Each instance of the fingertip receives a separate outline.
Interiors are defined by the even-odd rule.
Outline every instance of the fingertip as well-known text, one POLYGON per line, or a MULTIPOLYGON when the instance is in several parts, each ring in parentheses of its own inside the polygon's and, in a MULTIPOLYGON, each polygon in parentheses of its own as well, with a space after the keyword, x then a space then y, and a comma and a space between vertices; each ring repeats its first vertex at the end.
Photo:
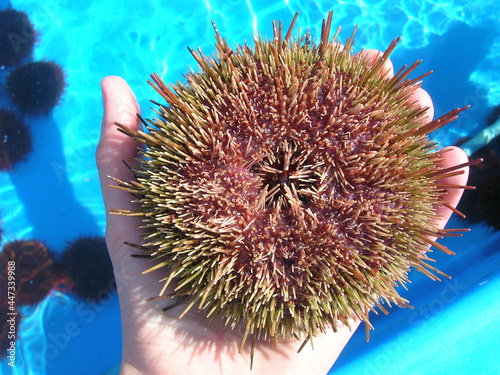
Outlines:
POLYGON ((134 94, 125 80, 118 76, 107 76, 101 82, 101 86, 104 112, 103 121, 103 130, 116 122, 133 127, 137 125, 137 120, 136 115, 141 112, 134 94))
MULTIPOLYGON (((383 56, 383 52, 375 49, 366 49, 354 54, 358 57, 362 59, 364 63, 368 66, 372 66, 375 62, 383 56)), ((386 78, 390 78, 394 76, 394 70, 392 62, 389 58, 384 62, 384 66, 382 69, 383 74, 386 78)))
POLYGON ((433 120, 434 116, 434 107, 432 99, 430 95, 427 91, 420 87, 416 87, 412 92, 408 98, 408 102, 413 105, 417 105, 422 108, 428 108, 422 118, 424 123, 428 123, 433 120))
MULTIPOLYGON (((469 159, 467 155, 464 150, 459 147, 455 146, 446 146, 439 152, 443 155, 442 160, 440 167, 444 169, 452 167, 456 165, 467 163, 469 159)), ((468 176, 468 167, 461 168, 467 176, 463 177, 460 177, 460 181, 461 180, 468 176)))
POLYGON ((103 108, 104 112, 101 127, 101 136, 99 141, 97 158, 98 166, 116 163, 115 159, 120 158, 119 160, 128 159, 135 154, 136 143, 127 135, 117 131, 116 122, 134 130, 138 129, 140 125, 137 115, 140 111, 136 98, 129 86, 123 78, 116 76, 107 76, 101 82, 103 108), (111 158, 104 158, 105 153, 115 156, 111 158))
POLYGON ((120 81, 124 83, 126 83, 126 82, 122 77, 113 75, 112 75, 104 77, 101 81, 101 86, 106 86, 108 82, 120 81))

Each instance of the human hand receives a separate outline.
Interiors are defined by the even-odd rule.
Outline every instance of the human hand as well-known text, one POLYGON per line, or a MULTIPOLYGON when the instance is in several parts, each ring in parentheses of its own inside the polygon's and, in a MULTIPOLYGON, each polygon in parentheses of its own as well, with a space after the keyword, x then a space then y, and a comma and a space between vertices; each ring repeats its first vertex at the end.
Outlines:
MULTIPOLYGON (((139 232, 140 219, 109 214, 111 209, 135 209, 128 193, 109 187, 109 176, 130 181, 131 174, 122 161, 131 163, 137 152, 137 143, 130 137, 116 130, 115 121, 134 130, 141 128, 136 115, 141 111, 132 92, 124 80, 118 77, 107 77, 102 82, 104 113, 101 137, 97 152, 97 163, 107 215, 106 239, 114 270, 119 294, 123 334, 123 354, 121 374, 188 374, 192 373, 219 374, 250 373, 250 341, 246 344, 243 353, 238 353, 241 337, 239 333, 216 324, 207 329, 205 316, 192 309, 181 319, 177 319, 184 307, 180 306, 164 313, 159 312, 165 306, 161 301, 145 302, 146 298, 158 296, 162 285, 154 273, 141 274, 148 266, 129 255, 134 251, 124 242, 141 243, 139 232)), ((252 374, 282 373, 291 374, 326 374, 350 338, 359 323, 353 320, 350 328, 341 325, 336 333, 331 332, 314 336, 314 349, 307 344, 299 354, 300 341, 282 342, 276 347, 271 343, 259 342, 255 344, 255 358, 252 374)), ((450 148, 443 156, 443 169, 468 161, 466 155, 458 148, 450 148)), ((410 99, 429 109, 426 114, 431 120, 433 116, 432 101, 427 93, 419 87, 410 99)), ((461 195, 461 189, 449 189, 444 198, 450 206, 456 207, 461 195)), ((447 207, 439 207, 439 228, 444 227, 452 212, 447 207)), ((445 182, 449 184, 465 185, 467 178, 467 170, 464 174, 447 178, 445 182)), ((360 54, 369 65, 378 51, 365 51, 360 54)), ((391 76, 393 72, 391 63, 387 61, 387 77, 391 76)))

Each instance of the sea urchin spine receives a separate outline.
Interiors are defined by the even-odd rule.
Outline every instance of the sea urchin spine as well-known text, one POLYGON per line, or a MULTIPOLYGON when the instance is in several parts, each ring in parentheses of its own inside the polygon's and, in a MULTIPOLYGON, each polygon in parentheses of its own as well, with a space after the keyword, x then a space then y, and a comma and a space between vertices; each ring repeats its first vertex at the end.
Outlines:
POLYGON ((450 235, 450 231, 436 228, 436 207, 443 203, 443 189, 467 187, 440 185, 439 179, 462 173, 466 164, 443 170, 438 166, 442 158, 436 144, 428 140, 427 134, 453 120, 464 109, 457 109, 429 123, 424 122, 426 109, 408 101, 422 77, 407 79, 419 62, 397 72, 392 78, 385 78, 384 63, 397 44, 397 40, 368 68, 362 58, 352 56, 353 35, 341 47, 330 35, 332 13, 324 22, 319 44, 313 43, 309 34, 292 38, 296 15, 284 38, 281 23, 274 24, 274 38, 267 41, 256 35, 253 49, 247 44, 232 50, 216 30, 216 55, 212 58, 191 49, 201 71, 186 74, 186 82, 168 86, 155 73, 150 83, 168 104, 158 104, 157 118, 143 121, 145 131, 133 131, 119 124, 119 129, 144 145, 135 166, 131 166, 133 181, 116 180, 119 188, 132 194, 139 208, 135 211, 113 210, 115 214, 142 217, 144 244, 133 244, 157 264, 145 272, 161 271, 164 287, 159 298, 173 298, 175 304, 186 303, 185 313, 195 306, 207 315, 208 324, 219 317, 229 328, 242 330, 242 346, 249 335, 254 339, 274 340, 302 338, 306 340, 357 317, 371 327, 367 313, 383 303, 408 306, 394 287, 406 283, 409 270, 412 266, 435 280, 437 270, 426 263, 428 246, 433 245, 446 252, 452 252, 430 238, 450 235))

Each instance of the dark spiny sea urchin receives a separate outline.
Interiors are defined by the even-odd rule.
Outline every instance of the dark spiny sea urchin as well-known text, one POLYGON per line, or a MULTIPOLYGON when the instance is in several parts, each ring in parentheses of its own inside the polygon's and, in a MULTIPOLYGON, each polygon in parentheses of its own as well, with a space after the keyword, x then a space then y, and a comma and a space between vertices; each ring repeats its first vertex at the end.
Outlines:
POLYGON ((342 47, 329 36, 332 19, 330 12, 317 45, 308 34, 293 39, 292 34, 296 16, 285 36, 279 23, 274 25, 274 38, 267 41, 256 35, 253 49, 247 44, 232 50, 216 31, 216 57, 203 56, 201 51, 191 51, 201 71, 187 73, 185 84, 178 83, 168 88, 156 74, 150 83, 167 102, 158 105, 157 118, 143 122, 145 130, 136 132, 120 125, 121 130, 143 144, 132 181, 117 180, 119 187, 133 194, 138 206, 136 211, 114 210, 116 214, 142 217, 144 243, 134 245, 158 263, 146 272, 159 271, 164 287, 160 298, 170 297, 186 305, 185 312, 194 307, 206 313, 209 322, 218 317, 230 328, 241 329, 244 343, 248 336, 266 341, 301 337, 305 340, 357 317, 369 325, 368 312, 384 303, 408 306, 395 287, 406 282, 409 269, 413 267, 434 279, 437 271, 425 262, 428 246, 433 245, 450 254, 448 249, 430 239, 450 233, 435 227, 436 206, 442 204, 440 178, 461 173, 460 166, 441 171, 438 166, 441 156, 436 144, 428 140, 427 134, 454 119, 461 109, 457 109, 432 122, 424 123, 426 108, 408 104, 410 95, 418 86, 420 78, 406 79, 418 64, 402 69, 391 78, 384 78, 384 64, 397 41, 368 68, 365 61, 352 55, 353 36, 342 47))
POLYGON ((25 123, 23 119, 10 109, 0 108, 0 170, 9 170, 13 168, 15 164, 26 159, 27 155, 32 151, 32 137, 30 129, 25 123))
POLYGON ((71 285, 72 292, 78 297, 85 300, 94 302, 99 300, 104 294, 108 295, 114 283, 114 276, 111 262, 104 238, 99 236, 80 236, 68 244, 61 255, 58 261, 59 272, 68 278, 71 285))
POLYGON ((14 104, 23 112, 36 115, 43 114, 48 114, 59 102, 65 87, 65 80, 64 73, 60 65, 51 61, 38 61, 27 63, 19 66, 9 73, 6 85, 6 90, 14 104))
POLYGON ((15 240, 5 244, 0 255, 0 275, 6 275, 7 265, 11 262, 15 262, 16 268, 16 303, 20 305, 36 305, 42 301, 56 284, 58 278, 55 272, 54 253, 41 242, 37 240, 15 240))
POLYGON ((20 63, 33 52, 34 46, 37 38, 37 34, 35 29, 27 14, 24 12, 13 9, 0 10, 0 67, 12 66, 20 63))

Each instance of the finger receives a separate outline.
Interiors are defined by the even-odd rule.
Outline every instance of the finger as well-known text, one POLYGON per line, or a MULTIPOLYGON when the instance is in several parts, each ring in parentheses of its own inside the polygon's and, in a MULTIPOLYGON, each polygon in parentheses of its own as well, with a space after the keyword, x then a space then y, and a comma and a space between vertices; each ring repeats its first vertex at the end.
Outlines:
POLYGON ((418 87, 413 90, 408 99, 408 102, 413 106, 419 106, 422 108, 428 108, 424 114, 421 119, 422 119, 424 124, 426 124, 433 120, 434 114, 434 108, 433 103, 431 97, 428 92, 421 88, 422 87, 418 87))
MULTIPOLYGON (((427 107, 428 109, 424 115, 423 119, 425 123, 432 121, 434 114, 434 108, 431 97, 425 90, 418 86, 411 94, 407 101, 413 105, 418 105, 423 108, 427 107)), ((373 49, 367 49, 359 52, 355 55, 363 60, 367 66, 372 66, 376 60, 380 58, 383 54, 381 51, 373 49)), ((392 62, 389 58, 384 63, 383 73, 386 78, 390 78, 394 76, 394 70, 392 62)))
POLYGON ((117 190, 110 189, 109 185, 112 181, 108 178, 111 176, 126 180, 130 179, 131 174, 122 161, 130 161, 137 155, 137 143, 130 137, 117 130, 116 122, 131 128, 137 131, 140 125, 136 115, 140 110, 134 95, 126 82, 120 77, 111 76, 104 78, 101 84, 103 99, 104 113, 101 131, 101 137, 97 148, 96 159, 101 185, 102 191, 107 211, 111 208, 128 208, 122 206, 123 200, 122 194, 116 194, 117 190))

